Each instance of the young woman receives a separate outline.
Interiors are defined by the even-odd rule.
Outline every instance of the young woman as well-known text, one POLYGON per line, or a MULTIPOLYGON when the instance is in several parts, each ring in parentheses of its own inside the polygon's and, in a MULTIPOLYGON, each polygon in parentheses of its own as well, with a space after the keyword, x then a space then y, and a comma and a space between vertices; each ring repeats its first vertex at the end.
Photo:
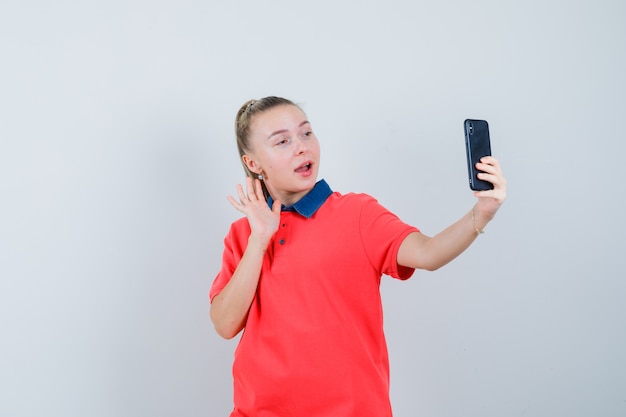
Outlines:
POLYGON ((414 227, 406 224, 367 194, 342 194, 332 191, 324 180, 317 180, 320 157, 320 146, 305 113, 291 101, 276 96, 246 102, 238 111, 235 124, 238 147, 247 176, 245 189, 237 185, 238 199, 228 196, 229 203, 246 216, 232 224, 225 239, 222 266, 211 288, 211 318, 219 335, 230 340, 245 328, 235 354, 234 375, 234 409, 230 416, 321 417, 359 416, 385 417, 392 415, 389 397, 389 362, 383 330, 382 306, 379 289, 382 274, 408 280, 415 268, 434 270, 446 264, 465 250, 494 216, 505 198, 506 184, 497 159, 485 156, 477 166, 479 178, 493 183, 494 190, 476 192, 477 202, 461 219, 433 237, 425 236, 414 227))

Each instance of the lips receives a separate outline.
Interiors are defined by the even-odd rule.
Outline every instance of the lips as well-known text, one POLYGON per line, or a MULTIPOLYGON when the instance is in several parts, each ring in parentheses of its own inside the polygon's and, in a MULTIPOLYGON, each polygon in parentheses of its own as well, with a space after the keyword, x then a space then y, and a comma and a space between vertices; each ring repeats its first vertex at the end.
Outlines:
POLYGON ((312 165, 312 163, 310 162, 308 162, 295 169, 295 172, 299 173, 303 173, 307 172, 311 169, 312 165))

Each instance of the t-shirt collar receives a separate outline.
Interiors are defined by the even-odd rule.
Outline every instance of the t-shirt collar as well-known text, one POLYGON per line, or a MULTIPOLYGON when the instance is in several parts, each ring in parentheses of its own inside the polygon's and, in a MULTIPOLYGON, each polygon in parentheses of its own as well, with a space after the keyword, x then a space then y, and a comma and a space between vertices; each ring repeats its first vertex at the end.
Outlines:
MULTIPOLYGON (((333 192, 324 179, 320 179, 315 185, 307 194, 294 204, 290 206, 286 206, 282 205, 281 211, 294 211, 307 218, 311 218, 333 192)), ((270 195, 267 201, 270 208, 272 207, 274 201, 270 195)))

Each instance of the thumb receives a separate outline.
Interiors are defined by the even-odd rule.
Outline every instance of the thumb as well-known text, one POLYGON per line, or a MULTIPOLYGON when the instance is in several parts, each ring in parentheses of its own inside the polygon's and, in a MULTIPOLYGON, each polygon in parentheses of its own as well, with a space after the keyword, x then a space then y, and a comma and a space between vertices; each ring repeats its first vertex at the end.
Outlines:
POLYGON ((281 202, 278 200, 277 200, 273 202, 272 208, 272 212, 276 214, 280 214, 281 208, 281 202))

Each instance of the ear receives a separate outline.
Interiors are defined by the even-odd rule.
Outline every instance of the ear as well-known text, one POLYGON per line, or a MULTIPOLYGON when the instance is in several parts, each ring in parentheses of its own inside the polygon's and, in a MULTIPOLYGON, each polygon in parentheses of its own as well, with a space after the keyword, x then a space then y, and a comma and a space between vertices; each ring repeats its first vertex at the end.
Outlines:
POLYGON ((242 158, 243 163, 247 166, 250 171, 257 174, 260 174, 262 170, 258 166, 256 162, 250 155, 244 154, 242 158))

